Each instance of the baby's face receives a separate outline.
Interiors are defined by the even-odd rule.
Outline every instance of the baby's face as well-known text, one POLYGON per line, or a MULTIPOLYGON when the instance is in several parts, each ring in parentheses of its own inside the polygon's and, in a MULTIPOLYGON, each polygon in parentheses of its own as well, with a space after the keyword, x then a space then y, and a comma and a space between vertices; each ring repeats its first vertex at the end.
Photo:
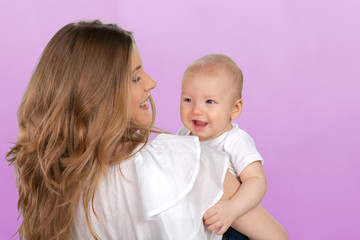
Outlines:
POLYGON ((235 106, 236 100, 231 80, 227 79, 225 75, 213 76, 209 76, 202 74, 186 74, 183 79, 180 109, 182 123, 191 131, 192 135, 197 135, 201 141, 213 139, 219 136, 223 133, 231 129, 231 120, 235 106))

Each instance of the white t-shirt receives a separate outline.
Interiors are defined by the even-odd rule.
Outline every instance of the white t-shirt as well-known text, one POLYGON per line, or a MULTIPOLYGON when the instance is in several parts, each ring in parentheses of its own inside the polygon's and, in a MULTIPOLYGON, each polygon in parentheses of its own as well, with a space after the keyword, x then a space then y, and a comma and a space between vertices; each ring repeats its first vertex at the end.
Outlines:
MULTIPOLYGON (((150 142, 133 157, 117 165, 111 166, 106 176, 101 180, 94 199, 94 208, 102 223, 99 222, 91 211, 91 220, 93 228, 101 239, 177 239, 181 240, 190 239, 221 239, 221 236, 205 231, 202 219, 203 213, 220 199, 223 193, 223 182, 228 165, 226 161, 227 155, 223 152, 211 149, 200 143, 197 137, 160 134, 150 142)), ((84 208, 80 199, 80 204, 75 216, 72 228, 72 239, 92 239, 90 232, 87 227, 84 208)))
MULTIPOLYGON (((218 137, 214 139, 203 141, 201 143, 218 150, 223 151, 229 154, 230 163, 229 166, 229 170, 233 175, 237 176, 250 164, 256 161, 260 161, 263 165, 263 160, 260 154, 256 149, 254 140, 250 136, 250 135, 243 130, 239 128, 237 124, 232 123, 232 129, 224 133, 218 137)), ((190 135, 191 132, 184 126, 182 126, 177 133, 179 135, 190 135)))

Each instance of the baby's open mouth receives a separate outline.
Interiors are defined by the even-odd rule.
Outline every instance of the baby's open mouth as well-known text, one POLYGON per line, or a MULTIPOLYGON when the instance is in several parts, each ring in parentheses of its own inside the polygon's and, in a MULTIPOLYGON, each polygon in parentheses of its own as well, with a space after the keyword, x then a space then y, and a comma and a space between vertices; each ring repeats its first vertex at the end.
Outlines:
POLYGON ((192 120, 193 123, 195 127, 200 128, 206 127, 205 126, 209 123, 201 121, 197 120, 192 120))

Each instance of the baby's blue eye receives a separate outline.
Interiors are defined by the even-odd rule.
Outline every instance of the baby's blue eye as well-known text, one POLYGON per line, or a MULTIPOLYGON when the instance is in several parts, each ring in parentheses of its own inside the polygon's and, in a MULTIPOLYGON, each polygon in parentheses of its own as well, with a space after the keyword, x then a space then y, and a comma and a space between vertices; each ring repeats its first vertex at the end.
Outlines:
POLYGON ((209 104, 214 104, 216 102, 213 100, 206 100, 206 103, 209 104))
POLYGON ((139 76, 134 79, 132 81, 136 83, 140 81, 141 79, 141 77, 139 76))
POLYGON ((187 102, 191 102, 191 99, 187 98, 185 98, 184 101, 187 102))

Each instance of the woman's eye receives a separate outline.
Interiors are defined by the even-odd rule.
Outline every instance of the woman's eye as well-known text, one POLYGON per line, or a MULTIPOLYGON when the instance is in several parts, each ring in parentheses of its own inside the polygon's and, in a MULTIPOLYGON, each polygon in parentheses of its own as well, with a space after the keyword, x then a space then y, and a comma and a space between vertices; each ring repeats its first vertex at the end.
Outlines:
POLYGON ((141 79, 141 77, 139 76, 134 79, 132 81, 136 83, 140 81, 141 79))
POLYGON ((191 99, 187 98, 185 98, 184 101, 187 102, 191 102, 191 99))
POLYGON ((206 103, 209 104, 214 104, 216 102, 213 100, 206 100, 206 103))

